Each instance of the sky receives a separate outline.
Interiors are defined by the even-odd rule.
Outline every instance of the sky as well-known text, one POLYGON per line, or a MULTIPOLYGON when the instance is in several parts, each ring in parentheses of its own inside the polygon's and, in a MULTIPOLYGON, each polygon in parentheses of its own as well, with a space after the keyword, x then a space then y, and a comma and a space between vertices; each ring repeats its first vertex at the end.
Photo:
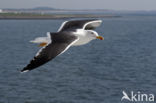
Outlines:
POLYGON ((26 8, 43 7, 50 7, 62 9, 103 9, 120 10, 156 10, 156 0, 0 0, 0 8, 26 8))

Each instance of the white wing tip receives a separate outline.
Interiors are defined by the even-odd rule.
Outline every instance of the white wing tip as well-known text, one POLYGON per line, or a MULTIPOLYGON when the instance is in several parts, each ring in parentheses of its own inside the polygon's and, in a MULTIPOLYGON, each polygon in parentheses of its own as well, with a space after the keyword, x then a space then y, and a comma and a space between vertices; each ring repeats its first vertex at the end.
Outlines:
POLYGON ((92 22, 98 22, 102 23, 102 20, 99 19, 94 21, 92 22))
POLYGON ((23 73, 30 71, 28 70, 25 70, 23 71, 20 72, 23 73))
POLYGON ((97 21, 102 22, 102 20, 99 20, 97 21))

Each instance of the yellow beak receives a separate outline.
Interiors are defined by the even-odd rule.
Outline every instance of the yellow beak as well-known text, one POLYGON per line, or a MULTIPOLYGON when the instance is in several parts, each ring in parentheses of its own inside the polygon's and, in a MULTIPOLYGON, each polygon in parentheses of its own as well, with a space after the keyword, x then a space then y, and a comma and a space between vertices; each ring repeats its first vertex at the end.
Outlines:
POLYGON ((103 40, 105 39, 101 36, 97 36, 96 38, 102 40, 103 40))

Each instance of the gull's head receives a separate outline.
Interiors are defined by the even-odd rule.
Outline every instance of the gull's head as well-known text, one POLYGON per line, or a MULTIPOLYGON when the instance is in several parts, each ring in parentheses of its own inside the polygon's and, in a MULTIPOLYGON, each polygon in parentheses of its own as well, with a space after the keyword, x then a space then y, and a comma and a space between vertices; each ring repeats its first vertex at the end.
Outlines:
POLYGON ((101 36, 99 36, 97 32, 92 30, 84 30, 86 31, 86 35, 91 39, 98 39, 103 40, 105 39, 101 36))

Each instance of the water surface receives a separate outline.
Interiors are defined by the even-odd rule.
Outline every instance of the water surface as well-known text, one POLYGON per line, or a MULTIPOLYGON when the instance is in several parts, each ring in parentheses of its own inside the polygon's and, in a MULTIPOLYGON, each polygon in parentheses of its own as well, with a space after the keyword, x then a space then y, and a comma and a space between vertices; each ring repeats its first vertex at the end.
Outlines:
POLYGON ((77 47, 73 47, 71 48, 63 54, 43 66, 40 67, 33 71, 21 74, 20 70, 29 63, 29 60, 35 55, 39 48, 34 44, 28 42, 38 36, 45 36, 47 31, 57 31, 60 25, 64 20, 0 20, 0 67, 0 102, 3 103, 121 103, 122 91, 124 90, 128 92, 133 91, 140 91, 143 93, 151 93, 156 94, 156 62, 156 45, 156 20, 155 16, 127 16, 120 18, 108 18, 103 19, 103 24, 95 30, 101 35, 105 37, 105 41, 95 40, 86 45, 77 47))

